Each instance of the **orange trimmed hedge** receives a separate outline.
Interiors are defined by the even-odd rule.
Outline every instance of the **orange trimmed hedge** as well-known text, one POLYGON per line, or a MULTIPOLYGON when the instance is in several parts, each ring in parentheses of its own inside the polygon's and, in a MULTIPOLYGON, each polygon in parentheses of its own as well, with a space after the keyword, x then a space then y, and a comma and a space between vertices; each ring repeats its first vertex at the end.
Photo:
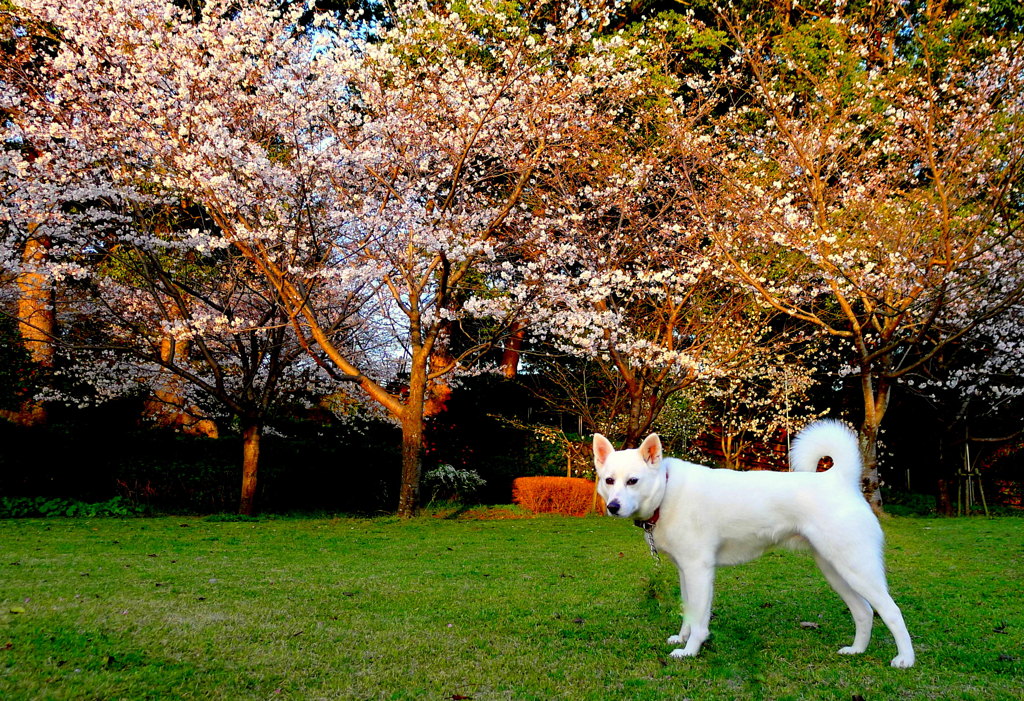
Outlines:
POLYGON ((595 508, 595 485, 592 481, 580 478, 542 476, 517 478, 513 482, 513 502, 535 513, 554 513, 575 516, 584 516, 595 508))

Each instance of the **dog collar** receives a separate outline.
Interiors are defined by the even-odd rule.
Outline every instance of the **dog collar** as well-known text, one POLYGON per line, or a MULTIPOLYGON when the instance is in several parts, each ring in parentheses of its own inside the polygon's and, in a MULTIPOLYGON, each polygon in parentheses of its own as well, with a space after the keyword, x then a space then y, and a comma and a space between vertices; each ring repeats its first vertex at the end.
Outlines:
POLYGON ((633 521, 635 525, 646 530, 652 529, 657 523, 660 517, 660 508, 659 506, 648 520, 641 520, 639 519, 633 521))

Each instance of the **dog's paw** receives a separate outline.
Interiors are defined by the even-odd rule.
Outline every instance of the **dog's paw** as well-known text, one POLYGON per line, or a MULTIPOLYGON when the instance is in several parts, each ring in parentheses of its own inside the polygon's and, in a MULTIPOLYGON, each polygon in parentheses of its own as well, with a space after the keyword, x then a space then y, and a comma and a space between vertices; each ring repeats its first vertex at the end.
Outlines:
POLYGON ((838 649, 838 654, 843 655, 852 655, 859 654, 864 652, 865 648, 861 648, 852 646, 842 647, 839 651, 838 649))
POLYGON ((893 668, 909 668, 913 666, 915 660, 913 655, 897 655, 890 663, 893 668))
POLYGON ((691 629, 689 625, 684 625, 680 630, 679 634, 670 636, 667 641, 668 644, 679 645, 685 645, 685 644, 690 636, 691 629))
POLYGON ((696 656, 698 651, 689 651, 684 648, 677 648, 670 653, 670 656, 674 658, 681 658, 692 657, 696 656))

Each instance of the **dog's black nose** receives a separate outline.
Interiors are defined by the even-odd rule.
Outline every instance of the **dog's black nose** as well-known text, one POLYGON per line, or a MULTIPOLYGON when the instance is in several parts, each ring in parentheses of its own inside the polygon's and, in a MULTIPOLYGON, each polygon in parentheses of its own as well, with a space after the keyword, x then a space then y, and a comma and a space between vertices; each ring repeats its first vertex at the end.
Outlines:
POLYGON ((620 508, 620 504, 616 501, 613 501, 607 504, 607 510, 613 515, 617 514, 620 508))

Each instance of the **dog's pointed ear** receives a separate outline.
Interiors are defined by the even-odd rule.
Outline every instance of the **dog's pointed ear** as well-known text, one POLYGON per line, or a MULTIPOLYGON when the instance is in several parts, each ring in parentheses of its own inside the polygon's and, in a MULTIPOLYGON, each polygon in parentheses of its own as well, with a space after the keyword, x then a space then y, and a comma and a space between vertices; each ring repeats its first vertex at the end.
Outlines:
POLYGON ((599 469, 603 466, 607 458, 614 452, 614 448, 607 438, 596 432, 593 437, 593 447, 595 467, 599 469))
POLYGON ((640 456, 650 467, 657 467, 661 462, 663 455, 662 445, 659 437, 656 433, 652 433, 643 441, 639 449, 640 456))

